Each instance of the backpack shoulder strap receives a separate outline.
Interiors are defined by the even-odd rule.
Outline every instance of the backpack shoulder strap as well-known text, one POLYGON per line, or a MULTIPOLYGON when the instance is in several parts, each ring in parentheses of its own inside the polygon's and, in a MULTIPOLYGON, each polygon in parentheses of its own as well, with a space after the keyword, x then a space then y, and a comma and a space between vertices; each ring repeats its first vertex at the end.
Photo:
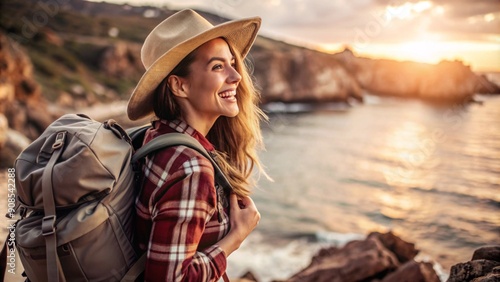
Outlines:
MULTIPOLYGON (((212 163, 214 170, 215 177, 215 182, 223 188, 232 190, 229 182, 215 160, 205 148, 194 138, 186 134, 180 133, 168 133, 157 137, 141 147, 136 151, 132 157, 132 163, 135 164, 150 154, 164 148, 175 146, 183 145, 198 151, 212 163)), ((129 281, 133 281, 145 270, 146 255, 145 252, 127 273, 121 282, 129 281)), ((142 140, 141 136, 147 129, 147 127, 141 127, 139 128, 135 128, 129 131, 130 136, 132 140, 136 140, 138 138, 142 140)), ((223 274, 224 281, 229 281, 226 274, 223 274)), ((221 219, 219 216, 219 222, 221 219)))
POLYGON ((132 158, 132 163, 136 163, 148 155, 161 149, 169 147, 183 145, 193 149, 200 153, 209 160, 210 160, 214 168, 215 178, 215 182, 225 188, 231 189, 229 182, 225 176, 215 160, 205 148, 194 138, 186 134, 180 133, 167 133, 169 134, 164 134, 155 138, 146 144, 136 151, 132 158))

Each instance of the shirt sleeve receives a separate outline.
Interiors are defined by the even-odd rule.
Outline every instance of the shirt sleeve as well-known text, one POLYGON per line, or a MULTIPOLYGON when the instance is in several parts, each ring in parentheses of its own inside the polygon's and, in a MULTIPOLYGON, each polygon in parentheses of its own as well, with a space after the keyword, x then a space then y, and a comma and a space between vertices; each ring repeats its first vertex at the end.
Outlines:
POLYGON ((199 243, 202 238, 206 224, 216 212, 217 197, 214 185, 213 167, 209 161, 202 157, 197 156, 183 162, 181 166, 170 174, 167 181, 158 183, 156 189, 151 198, 154 202, 152 214, 152 230, 147 250, 148 254, 145 276, 145 281, 217 281, 225 271, 227 263, 225 254, 216 244, 199 251, 199 243))

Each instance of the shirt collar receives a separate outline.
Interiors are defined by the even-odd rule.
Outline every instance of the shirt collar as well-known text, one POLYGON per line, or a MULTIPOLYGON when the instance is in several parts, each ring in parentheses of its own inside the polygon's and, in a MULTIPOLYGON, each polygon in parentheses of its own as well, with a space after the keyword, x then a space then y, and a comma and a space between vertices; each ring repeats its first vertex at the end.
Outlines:
POLYGON ((160 120, 153 122, 153 127, 158 133, 158 135, 161 134, 176 132, 188 134, 194 138, 208 151, 213 151, 214 149, 213 145, 211 144, 209 140, 195 129, 188 124, 184 120, 178 119, 172 120, 160 120))

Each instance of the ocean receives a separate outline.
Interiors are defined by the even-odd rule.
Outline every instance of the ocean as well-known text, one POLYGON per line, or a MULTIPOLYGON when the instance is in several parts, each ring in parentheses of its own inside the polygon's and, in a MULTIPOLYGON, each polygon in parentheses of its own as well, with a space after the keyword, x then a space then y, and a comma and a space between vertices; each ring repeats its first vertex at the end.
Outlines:
MULTIPOLYGON (((352 240, 363 239, 372 231, 393 232, 404 240, 415 243, 420 252, 416 260, 436 262, 435 267, 444 282, 452 264, 469 260, 475 248, 488 244, 500 244, 500 96, 477 96, 483 102, 460 106, 435 106, 418 101, 367 96, 364 103, 348 107, 337 104, 327 104, 320 107, 302 104, 274 104, 268 106, 270 121, 262 126, 266 150, 259 153, 273 182, 261 177, 252 196, 261 214, 261 221, 256 229, 237 251, 230 256, 228 262, 228 275, 237 278, 249 270, 262 282, 286 279, 309 264, 313 255, 322 247, 341 246, 352 240)), ((4 191, 0 199, 0 210, 5 211, 8 201, 4 191)), ((124 111, 124 103, 119 103, 106 110, 124 111)), ((96 117, 103 109, 96 108, 86 113, 96 117)), ((5 281, 23 281, 18 277, 9 275, 5 281)), ((0 182, 6 183, 6 170, 0 176, 0 182)), ((7 229, 2 227, 0 235, 5 236, 7 229)), ((17 273, 22 272, 19 260, 17 273)))
POLYGON ((363 239, 372 231, 393 232, 404 240, 415 243, 420 252, 416 260, 436 262, 435 267, 444 282, 452 264, 470 260, 474 249, 487 244, 500 244, 500 96, 477 96, 481 103, 458 106, 431 105, 420 101, 368 96, 365 103, 347 107, 336 104, 314 107, 302 104, 287 105, 277 104, 270 105, 270 121, 263 126, 266 149, 259 154, 274 182, 261 177, 253 198, 262 216, 259 225, 243 245, 229 259, 228 274, 234 278, 250 270, 261 281, 284 280, 309 264, 312 256, 322 247, 341 246, 350 240, 363 239))

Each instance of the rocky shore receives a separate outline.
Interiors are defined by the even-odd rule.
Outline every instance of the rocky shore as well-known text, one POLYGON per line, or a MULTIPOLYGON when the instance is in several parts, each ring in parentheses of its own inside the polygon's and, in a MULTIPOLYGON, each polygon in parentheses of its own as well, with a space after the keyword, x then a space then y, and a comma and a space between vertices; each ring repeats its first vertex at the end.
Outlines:
MULTIPOLYGON (((436 261, 422 261, 416 259, 419 252, 414 243, 408 242, 391 232, 384 233, 372 232, 363 240, 354 240, 339 248, 334 247, 324 248, 311 258, 310 264, 287 279, 273 282, 354 282, 358 281, 369 282, 496 282, 500 281, 500 245, 494 246, 485 246, 476 250, 473 254, 470 261, 457 263, 449 269, 442 271, 436 261)), ((21 277, 22 269, 21 261, 17 260, 15 275, 7 273, 4 281, 16 282, 25 280, 21 277)), ((248 272, 241 277, 230 279, 234 282, 259 282, 257 273, 248 272)), ((0 210, 1 214, 6 214, 6 190, 2 189, 0 193, 0 210)), ((6 223, 1 225, 0 232, 0 239, 2 243, 8 231, 6 223)), ((7 172, 0 172, 0 182, 4 184, 7 177, 7 172)))
MULTIPOLYGON (((310 265, 283 281, 292 282, 350 282, 361 281, 384 282, 480 282, 500 282, 500 246, 485 246, 476 250, 472 256, 471 261, 457 264, 451 267, 450 273, 440 273, 438 266, 432 261, 419 261, 415 260, 418 251, 413 244, 405 241, 391 232, 385 233, 372 232, 365 240, 351 241, 341 248, 334 247, 322 249, 312 258, 310 265)), ((236 281, 242 282, 259 281, 256 274, 248 272, 236 281)))

